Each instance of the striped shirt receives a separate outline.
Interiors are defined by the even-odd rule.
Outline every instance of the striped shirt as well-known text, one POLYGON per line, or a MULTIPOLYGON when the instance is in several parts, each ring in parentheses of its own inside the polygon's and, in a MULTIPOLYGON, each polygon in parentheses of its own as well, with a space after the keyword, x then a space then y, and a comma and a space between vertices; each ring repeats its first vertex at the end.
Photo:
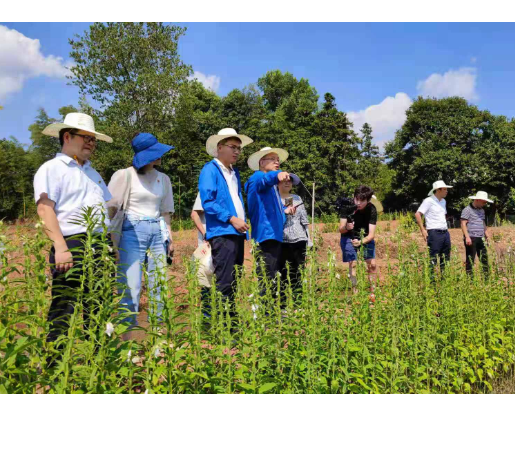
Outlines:
POLYGON ((485 237, 485 212, 483 208, 475 208, 471 205, 470 205, 463 209, 461 216, 461 220, 467 220, 467 229, 470 237, 485 237))
MULTIPOLYGON (((309 222, 306 210, 303 204, 296 209, 296 211, 294 215, 287 214, 283 232, 283 243, 294 243, 302 241, 308 241, 309 236, 308 229, 309 222)), ((299 204, 303 201, 298 195, 292 194, 293 200, 293 207, 299 204)), ((285 199, 281 198, 281 201, 284 206, 285 203, 285 199)))

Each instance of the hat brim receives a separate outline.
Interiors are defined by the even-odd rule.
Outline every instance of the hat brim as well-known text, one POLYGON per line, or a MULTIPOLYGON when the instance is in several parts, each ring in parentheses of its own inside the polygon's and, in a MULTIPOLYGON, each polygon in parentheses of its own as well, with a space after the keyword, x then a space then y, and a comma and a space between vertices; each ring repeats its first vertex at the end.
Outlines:
POLYGON ((133 158, 133 166, 138 170, 146 165, 151 163, 161 158, 165 154, 169 151, 175 147, 164 144, 158 142, 152 146, 136 154, 133 158))
POLYGON ((254 141, 246 135, 238 134, 233 135, 214 135, 210 136, 206 142, 206 150, 208 154, 214 157, 218 156, 217 146, 220 141, 231 138, 236 138, 240 140, 242 148, 252 143, 254 141))
POLYGON ((80 127, 67 124, 63 123, 55 123, 47 126, 42 132, 43 135, 59 138, 59 134, 60 130, 68 128, 80 130, 89 132, 94 134, 97 139, 105 142, 112 143, 113 139, 106 135, 84 127, 80 127))
POLYGON ((283 149, 277 148, 272 148, 268 150, 261 150, 254 153, 248 158, 248 165, 252 170, 256 171, 260 170, 259 166, 259 162, 262 158, 268 154, 273 153, 278 154, 280 162, 281 163, 285 162, 288 159, 289 155, 287 151, 283 149))
POLYGON ((431 191, 430 190, 428 194, 429 196, 433 195, 435 190, 443 188, 453 188, 453 186, 452 186, 444 185, 446 186, 442 186, 435 188, 434 187, 431 191))
POLYGON ((472 197, 468 197, 469 199, 476 200, 481 200, 485 201, 489 203, 494 203, 494 201, 489 199, 480 198, 475 196, 470 196, 472 197))
POLYGON ((381 213, 384 210, 381 202, 376 198, 372 197, 370 201, 370 203, 372 203, 376 209, 377 213, 381 213))

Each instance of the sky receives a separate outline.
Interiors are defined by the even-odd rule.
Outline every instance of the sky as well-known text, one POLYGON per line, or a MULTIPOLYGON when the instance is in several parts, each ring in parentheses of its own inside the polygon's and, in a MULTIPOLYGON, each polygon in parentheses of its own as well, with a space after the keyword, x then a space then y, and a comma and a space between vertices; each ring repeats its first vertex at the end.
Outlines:
MULTIPOLYGON (((327 91, 335 95, 338 109, 347 112, 357 132, 365 122, 371 123, 376 144, 382 147, 404 123, 406 110, 418 95, 441 98, 458 94, 480 108, 511 118, 515 116, 515 48, 515 24, 489 23, 390 23, 180 23, 188 29, 179 42, 179 50, 182 60, 193 67, 196 78, 222 96, 236 88, 240 89, 256 81, 269 70, 290 71, 296 78, 306 78, 322 98, 327 91)), ((68 39, 89 29, 87 23, 0 23, 0 103, 4 108, 0 113, 0 138, 14 137, 24 144, 30 144, 29 126, 35 119, 38 108, 43 107, 51 117, 57 117, 60 106, 78 104, 78 90, 66 77, 70 63, 68 39)))

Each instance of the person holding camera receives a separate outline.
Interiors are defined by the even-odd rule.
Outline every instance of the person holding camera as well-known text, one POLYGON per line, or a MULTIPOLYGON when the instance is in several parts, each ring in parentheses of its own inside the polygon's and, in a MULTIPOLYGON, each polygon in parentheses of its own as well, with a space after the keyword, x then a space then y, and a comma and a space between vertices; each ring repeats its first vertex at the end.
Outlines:
POLYGON ((367 270, 369 277, 371 294, 370 298, 373 302, 376 299, 373 292, 377 271, 375 256, 375 233, 377 221, 377 209, 371 202, 374 191, 369 187, 363 185, 356 188, 353 199, 347 199, 345 198, 340 200, 340 223, 339 230, 341 234, 340 247, 341 245, 343 262, 349 263, 349 277, 355 292, 357 283, 356 272, 357 260, 359 251, 363 251, 363 256, 367 266, 367 270))

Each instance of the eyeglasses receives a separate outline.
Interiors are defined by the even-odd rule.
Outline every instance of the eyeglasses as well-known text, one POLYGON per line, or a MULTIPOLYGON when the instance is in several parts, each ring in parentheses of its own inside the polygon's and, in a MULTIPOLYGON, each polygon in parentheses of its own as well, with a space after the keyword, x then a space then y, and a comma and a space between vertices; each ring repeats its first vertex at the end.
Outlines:
POLYGON ((83 138, 85 144, 92 143, 95 145, 96 145, 97 141, 96 137, 94 136, 85 135, 73 133, 69 133, 74 136, 79 136, 83 138))
POLYGON ((231 148, 233 152, 241 152, 242 150, 243 149, 239 146, 238 146, 223 144, 227 147, 231 148))

